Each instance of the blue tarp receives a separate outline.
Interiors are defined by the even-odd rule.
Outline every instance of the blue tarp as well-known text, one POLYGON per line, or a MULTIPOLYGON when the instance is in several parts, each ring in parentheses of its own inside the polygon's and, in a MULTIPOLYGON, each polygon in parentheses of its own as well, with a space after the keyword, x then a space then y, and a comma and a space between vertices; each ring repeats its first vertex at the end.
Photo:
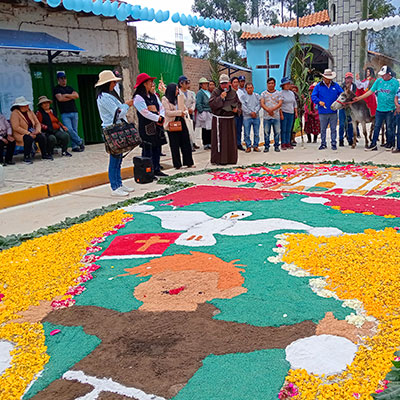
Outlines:
POLYGON ((10 30, 0 29, 0 48, 27 50, 40 50, 81 52, 85 50, 45 33, 39 32, 34 32, 10 30))

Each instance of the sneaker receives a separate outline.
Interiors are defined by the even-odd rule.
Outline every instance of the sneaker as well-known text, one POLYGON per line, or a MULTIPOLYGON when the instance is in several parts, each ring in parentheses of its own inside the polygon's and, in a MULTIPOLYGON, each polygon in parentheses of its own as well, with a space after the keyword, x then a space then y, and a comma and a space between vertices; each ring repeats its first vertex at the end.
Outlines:
POLYGON ((52 155, 43 155, 42 158, 44 160, 49 160, 53 161, 54 159, 52 155))
POLYGON ((319 150, 324 150, 328 147, 326 145, 322 144, 321 144, 319 148, 319 150))
POLYGON ((372 145, 372 144, 368 146, 365 150, 366 151, 376 151, 378 150, 376 145, 372 145))
POLYGON ((133 191, 136 189, 129 187, 128 187, 123 184, 121 184, 123 185, 119 188, 128 193, 134 192, 133 191))
POLYGON ((31 158, 27 157, 23 159, 23 163, 28 165, 33 164, 33 160, 32 162, 31 158))
POLYGON ((249 147, 247 148, 246 148, 245 152, 248 153, 249 153, 251 152, 251 148, 249 147))
POLYGON ((344 142, 345 141, 341 140, 339 142, 339 147, 344 147, 344 142))
POLYGON ((244 147, 241 145, 239 145, 237 146, 238 150, 245 151, 244 147))
POLYGON ((82 142, 79 147, 81 151, 84 151, 85 150, 85 146, 82 142))
POLYGON ((198 144, 193 144, 193 147, 196 149, 200 149, 200 146, 196 145, 198 144))
POLYGON ((400 153, 400 149, 396 148, 395 147, 392 151, 392 153, 400 153))
POLYGON ((168 176, 168 175, 161 171, 155 171, 154 174, 156 176, 164 177, 168 176))
POLYGON ((333 151, 336 151, 337 150, 337 146, 336 145, 332 145, 332 147, 331 147, 333 151))
POLYGON ((124 197, 128 196, 128 192, 127 192, 122 189, 122 187, 118 188, 116 190, 112 190, 111 196, 112 195, 113 196, 124 197))
POLYGON ((288 148, 286 144, 282 144, 281 147, 282 150, 287 150, 287 148, 288 148))
POLYGON ((279 147, 275 147, 274 150, 276 152, 280 152, 280 151, 279 147))
POLYGON ((75 147, 77 148, 72 148, 72 152, 83 152, 84 150, 79 147, 75 147))
POLYGON ((290 144, 288 146, 287 144, 287 149, 294 149, 294 146, 290 144))
POLYGON ((385 148, 385 151, 392 151, 394 148, 394 146, 390 146, 389 148, 389 146, 385 148))
POLYGON ((62 152, 61 156, 72 157, 72 154, 67 151, 63 151, 65 152, 62 152))
POLYGON ((253 150, 255 152, 261 152, 261 151, 258 147, 254 147, 253 150))
POLYGON ((264 148, 264 153, 265 153, 269 152, 269 148, 267 147, 264 148))
POLYGON ((297 143, 294 139, 292 142, 291 140, 291 146, 295 147, 296 145, 297 147, 297 143))

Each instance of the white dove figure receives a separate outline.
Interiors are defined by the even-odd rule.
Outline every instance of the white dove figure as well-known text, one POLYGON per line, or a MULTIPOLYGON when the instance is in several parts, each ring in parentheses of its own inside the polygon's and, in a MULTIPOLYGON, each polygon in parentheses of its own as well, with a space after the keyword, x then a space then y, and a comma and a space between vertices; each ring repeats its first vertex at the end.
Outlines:
POLYGON ((227 213, 220 218, 209 217, 205 212, 199 211, 154 211, 147 212, 143 212, 161 219, 161 226, 165 229, 186 231, 176 240, 175 244, 193 247, 210 246, 216 244, 215 234, 234 236, 250 235, 257 234, 266 233, 277 230, 304 230, 316 236, 335 236, 344 233, 336 228, 314 227, 295 221, 284 219, 274 218, 245 221, 243 219, 253 214, 248 211, 234 211, 227 213))

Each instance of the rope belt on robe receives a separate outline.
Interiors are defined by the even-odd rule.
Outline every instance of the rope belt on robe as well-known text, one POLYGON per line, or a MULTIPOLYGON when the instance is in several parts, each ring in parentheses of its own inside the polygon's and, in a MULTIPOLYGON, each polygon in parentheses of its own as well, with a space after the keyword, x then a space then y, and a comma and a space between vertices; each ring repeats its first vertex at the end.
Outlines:
POLYGON ((214 114, 212 114, 217 120, 217 151, 219 154, 220 150, 220 134, 219 125, 220 119, 232 119, 236 116, 218 116, 214 114))

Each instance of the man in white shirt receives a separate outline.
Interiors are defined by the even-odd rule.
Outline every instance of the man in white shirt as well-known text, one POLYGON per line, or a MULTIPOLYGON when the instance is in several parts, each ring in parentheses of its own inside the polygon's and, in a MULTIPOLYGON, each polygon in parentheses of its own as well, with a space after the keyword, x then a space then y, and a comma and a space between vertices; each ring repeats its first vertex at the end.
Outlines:
POLYGON ((252 147, 255 152, 260 152, 258 147, 259 143, 259 129, 260 125, 259 112, 261 107, 260 104, 260 96, 256 93, 254 93, 254 88, 252 82, 247 82, 245 86, 246 93, 241 95, 240 100, 242 104, 243 121, 244 129, 244 138, 246 146, 246 152, 249 153, 252 147), (251 127, 253 127, 254 138, 253 147, 251 143, 251 136, 250 138, 251 127))
MULTIPOLYGON (((188 110, 189 114, 191 120, 194 121, 194 114, 196 102, 196 94, 190 90, 190 81, 185 75, 179 76, 178 82, 179 92, 185 96, 185 105, 188 110)), ((190 138, 192 143, 193 150, 200 148, 196 145, 194 135, 194 128, 189 129, 190 138)))

